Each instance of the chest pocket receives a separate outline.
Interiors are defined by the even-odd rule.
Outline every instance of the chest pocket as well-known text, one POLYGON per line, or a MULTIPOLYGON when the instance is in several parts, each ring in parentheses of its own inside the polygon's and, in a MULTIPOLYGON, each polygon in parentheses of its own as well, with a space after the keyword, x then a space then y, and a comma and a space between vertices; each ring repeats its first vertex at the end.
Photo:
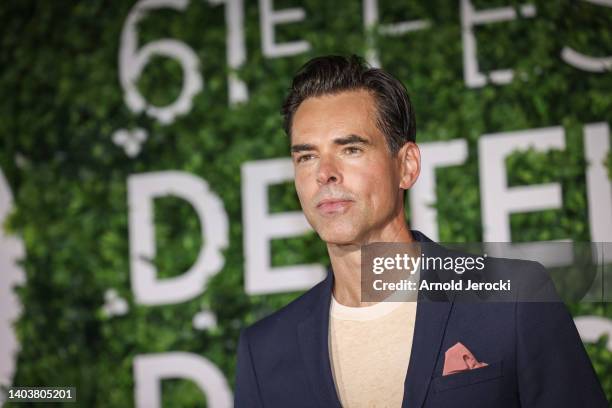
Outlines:
POLYGON ((445 391, 480 383, 491 381, 499 378, 503 376, 502 367, 502 361, 495 362, 483 367, 445 376, 436 377, 432 380, 432 384, 434 393, 440 393, 445 391))

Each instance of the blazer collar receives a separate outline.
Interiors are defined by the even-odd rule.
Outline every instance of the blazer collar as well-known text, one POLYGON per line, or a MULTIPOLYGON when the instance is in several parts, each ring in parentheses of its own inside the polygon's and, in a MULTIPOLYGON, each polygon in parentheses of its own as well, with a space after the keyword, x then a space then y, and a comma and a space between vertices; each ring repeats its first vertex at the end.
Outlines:
MULTIPOLYGON (((403 408, 422 407, 424 403, 437 361, 445 331, 452 308, 454 295, 432 301, 419 296, 410 360, 404 385, 403 408)), ((419 231, 412 231, 413 235, 417 241, 427 243, 422 248, 425 257, 438 256, 444 256, 448 251, 435 243, 419 231)), ((446 275, 437 270, 422 270, 421 279, 427 277, 428 280, 445 280, 446 275)))
POLYGON ((330 362, 328 338, 329 334, 329 312, 334 278, 332 270, 328 268, 327 278, 320 284, 307 318, 298 324, 298 340, 304 365, 313 393, 316 397, 320 407, 341 407, 334 383, 332 370, 330 362))
MULTIPOLYGON (((321 407, 341 407, 334 382, 330 359, 328 338, 329 334, 329 314, 334 277, 332 269, 328 268, 327 276, 318 286, 307 317, 298 324, 297 334, 302 358, 313 393, 321 407)), ((430 383, 452 305, 452 301, 428 301, 420 298, 417 309, 411 355, 404 385, 404 394, 402 407, 422 407, 430 383)), ((416 241, 430 243, 422 247, 425 256, 444 250, 419 231, 411 230, 416 241)), ((421 278, 428 276, 435 278, 438 274, 433 271, 423 271, 421 278)))

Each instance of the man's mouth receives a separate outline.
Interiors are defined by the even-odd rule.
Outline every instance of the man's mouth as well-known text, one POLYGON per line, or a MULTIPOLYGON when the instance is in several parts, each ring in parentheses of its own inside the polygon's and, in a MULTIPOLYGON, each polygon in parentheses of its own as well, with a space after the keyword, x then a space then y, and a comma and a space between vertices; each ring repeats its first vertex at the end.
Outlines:
POLYGON ((324 199, 317 205, 317 209, 322 213, 326 215, 329 215, 346 211, 353 201, 352 200, 332 199, 324 199))

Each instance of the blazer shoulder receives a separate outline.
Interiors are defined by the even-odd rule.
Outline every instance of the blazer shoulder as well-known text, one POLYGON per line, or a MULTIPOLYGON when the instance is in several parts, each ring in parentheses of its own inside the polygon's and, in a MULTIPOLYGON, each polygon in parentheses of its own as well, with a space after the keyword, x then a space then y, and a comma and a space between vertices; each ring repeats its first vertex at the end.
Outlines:
POLYGON ((511 281, 518 301, 545 301, 556 302, 560 300, 553 281, 547 269, 540 262, 529 260, 491 257, 487 261, 487 265, 486 270, 491 280, 499 279, 511 281))
POLYGON ((251 341, 260 338, 267 338, 274 337, 287 330, 293 330, 299 322, 309 316, 309 313, 318 302, 324 301, 326 292, 326 279, 325 279, 280 309, 261 319, 244 329, 251 341))

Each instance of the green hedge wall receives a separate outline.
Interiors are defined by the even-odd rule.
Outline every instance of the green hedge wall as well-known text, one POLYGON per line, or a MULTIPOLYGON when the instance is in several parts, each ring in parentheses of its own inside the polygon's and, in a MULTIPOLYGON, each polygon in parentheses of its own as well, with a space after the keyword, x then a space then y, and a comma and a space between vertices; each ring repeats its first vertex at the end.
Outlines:
MULTIPOLYGON (((243 289, 243 238, 241 220, 240 165, 247 161, 288 156, 288 141, 281 129, 280 106, 294 71, 312 56, 330 53, 365 53, 361 1, 276 0, 275 9, 303 6, 307 20, 277 27, 277 43, 302 38, 312 44, 309 53, 272 59, 262 55, 257 2, 245 1, 246 62, 237 74, 249 85, 249 102, 228 109, 224 7, 193 0, 184 12, 162 10, 151 13, 139 26, 140 45, 166 36, 183 41, 196 52, 205 83, 190 112, 166 126, 145 115, 132 113, 124 103, 117 70, 121 30, 132 3, 95 0, 84 2, 24 0, 0 4, 1 40, 0 109, 0 165, 14 193, 16 210, 5 227, 23 237, 27 254, 23 264, 28 284, 17 289, 24 310, 16 328, 22 346, 13 383, 20 386, 77 386, 80 406, 116 407, 134 405, 132 363, 135 354, 185 350, 205 356, 222 370, 233 387, 236 345, 240 329, 291 301, 298 293, 247 297, 243 289), (127 178, 130 174, 175 169, 204 178, 223 201, 230 220, 230 239, 224 269, 212 279, 205 294, 181 304, 152 307, 135 305, 129 281, 127 178), (115 129, 145 128, 149 135, 141 154, 131 159, 111 139, 115 129), (102 311, 105 291, 112 287, 130 304, 127 315, 108 318, 102 311), (194 313, 208 307, 217 314, 218 327, 205 331, 194 330, 191 323, 194 313)), ((418 141, 467 139, 470 157, 465 165, 439 169, 437 185, 440 241, 479 241, 482 236, 478 174, 477 140, 481 134, 561 125, 565 129, 567 149, 546 154, 522 153, 508 158, 510 183, 519 185, 555 181, 562 183, 564 206, 562 210, 512 215, 512 237, 519 241, 565 238, 589 242, 582 132, 583 124, 612 121, 611 73, 588 73, 572 67, 559 58, 564 44, 593 56, 612 55, 612 9, 583 2, 535 1, 538 16, 476 28, 480 69, 514 68, 514 82, 471 89, 464 84, 459 1, 380 1, 380 23, 422 18, 432 20, 432 28, 378 41, 381 64, 406 84, 417 110, 418 141)), ((161 276, 171 276, 193 264, 201 243, 198 221, 193 209, 180 199, 164 198, 155 203, 157 254, 155 261, 161 276)), ((180 91, 182 76, 180 66, 173 60, 157 57, 147 66, 137 85, 148 101, 162 106, 174 100, 180 91)), ((328 263, 325 246, 312 234, 303 238, 273 241, 273 265, 318 261, 328 263)), ((164 406, 190 406, 204 403, 205 398, 190 381, 176 380, 163 382, 164 406)), ((612 357, 604 339, 586 346, 607 394, 612 399, 612 357)), ((272 212, 300 209, 291 183, 271 188, 272 212)), ((612 316, 609 304, 569 305, 574 315, 612 316)), ((473 0, 475 8, 490 8, 519 2, 473 0)))

